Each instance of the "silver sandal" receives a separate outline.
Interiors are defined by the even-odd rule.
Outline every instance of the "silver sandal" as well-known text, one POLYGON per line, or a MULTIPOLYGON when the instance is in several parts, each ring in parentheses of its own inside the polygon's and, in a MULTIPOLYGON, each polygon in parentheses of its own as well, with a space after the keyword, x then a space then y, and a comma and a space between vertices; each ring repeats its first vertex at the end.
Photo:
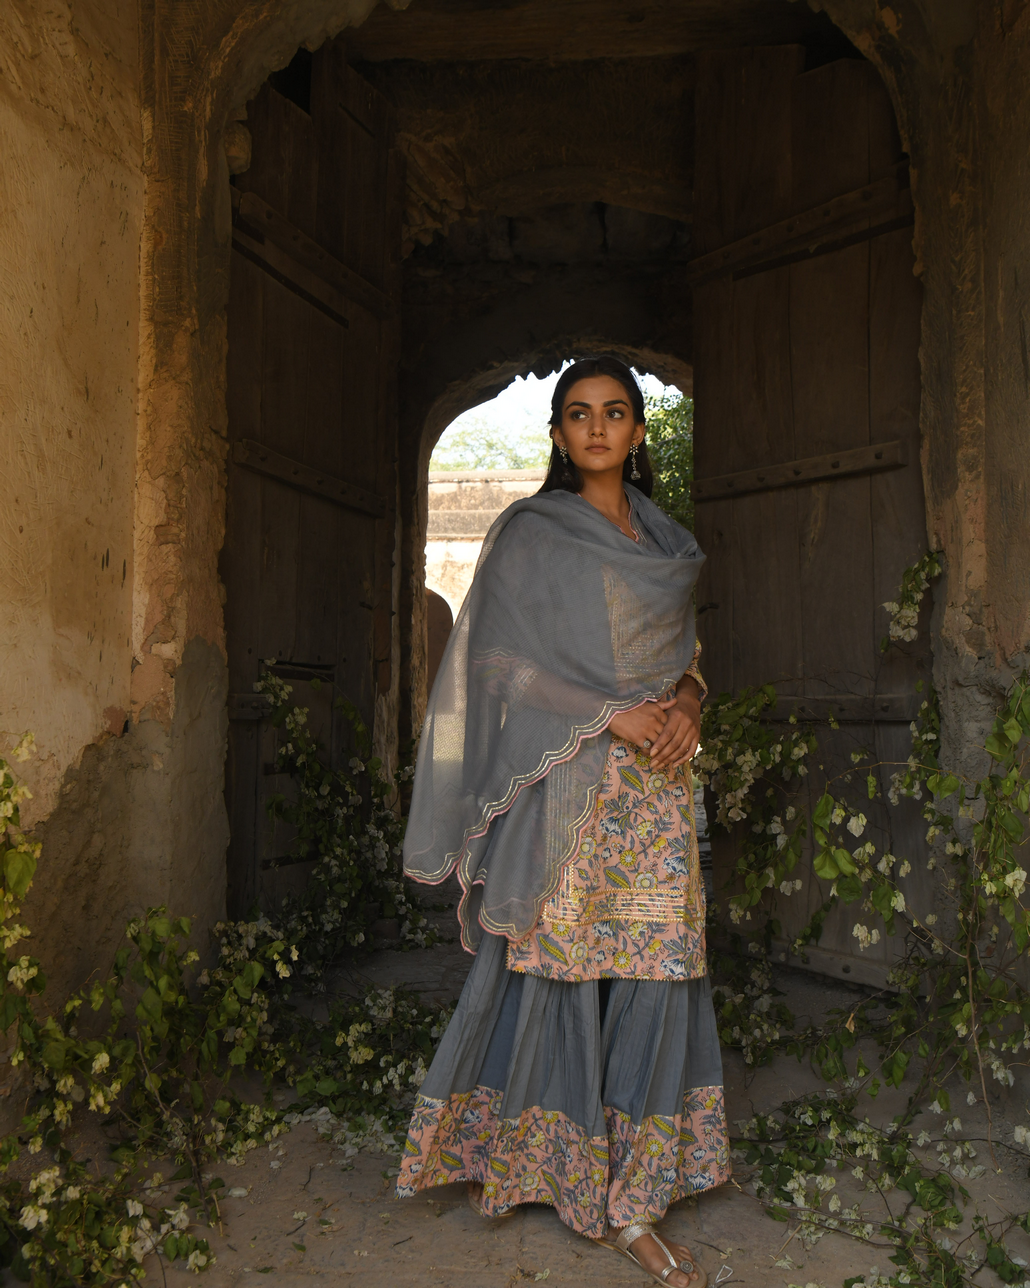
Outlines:
POLYGON ((690 1288, 708 1288, 708 1276, 705 1270, 689 1258, 679 1262, 656 1233, 653 1225, 640 1221, 636 1221, 623 1228, 615 1240, 601 1239, 602 1243, 630 1259, 641 1269, 650 1274, 655 1283, 667 1285, 669 1276, 677 1270, 688 1276, 696 1273, 700 1278, 690 1288), (649 1271, 631 1251, 631 1245, 642 1236, 650 1234, 655 1242, 668 1259, 668 1264, 657 1274, 649 1271))

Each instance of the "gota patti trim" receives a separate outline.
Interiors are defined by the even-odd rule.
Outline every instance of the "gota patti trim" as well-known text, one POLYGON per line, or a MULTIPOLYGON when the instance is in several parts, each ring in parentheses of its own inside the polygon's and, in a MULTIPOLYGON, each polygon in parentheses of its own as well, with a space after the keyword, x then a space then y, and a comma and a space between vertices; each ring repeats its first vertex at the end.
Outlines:
MULTIPOLYGON (((576 888, 574 864, 570 864, 562 877, 562 889, 552 896, 543 909, 541 919, 552 923, 567 923, 577 927, 614 920, 674 923, 683 923, 688 913, 685 890, 621 890, 588 896, 576 888)), ((621 879, 617 869, 609 869, 612 879, 621 879)), ((692 848, 696 850, 696 839, 692 848)))

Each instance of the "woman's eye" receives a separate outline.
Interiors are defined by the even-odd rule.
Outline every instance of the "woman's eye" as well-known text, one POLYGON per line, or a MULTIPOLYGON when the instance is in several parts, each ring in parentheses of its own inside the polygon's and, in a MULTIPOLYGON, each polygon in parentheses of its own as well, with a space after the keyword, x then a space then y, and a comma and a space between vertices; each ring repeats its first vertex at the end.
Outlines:
POLYGON ((620 409, 614 408, 609 410, 609 417, 615 419, 620 419, 624 416, 624 412, 620 409))

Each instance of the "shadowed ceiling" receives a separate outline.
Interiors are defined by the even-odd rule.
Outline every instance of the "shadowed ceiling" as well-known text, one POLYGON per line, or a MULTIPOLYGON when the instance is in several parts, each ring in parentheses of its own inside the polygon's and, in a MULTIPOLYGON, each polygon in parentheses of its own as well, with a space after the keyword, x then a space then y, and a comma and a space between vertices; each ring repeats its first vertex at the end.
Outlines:
POLYGON ((811 48, 843 39, 824 14, 814 14, 802 0, 451 0, 416 0, 399 12, 380 4, 361 27, 348 34, 348 45, 354 58, 376 61, 399 59, 462 61, 512 58, 555 61, 671 55, 739 45, 801 43, 811 48))

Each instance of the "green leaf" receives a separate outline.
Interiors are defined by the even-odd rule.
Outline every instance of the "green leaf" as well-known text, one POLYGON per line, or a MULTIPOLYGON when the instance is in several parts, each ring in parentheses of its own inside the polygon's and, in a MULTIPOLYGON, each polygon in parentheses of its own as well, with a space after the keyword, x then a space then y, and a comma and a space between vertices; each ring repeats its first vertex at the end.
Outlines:
POLYGON ((838 894, 846 904, 854 902, 861 898, 864 890, 863 883, 857 875, 849 874, 841 877, 838 882, 837 887, 838 894))
POLYGON ((835 848, 833 852, 833 856, 839 870, 846 875, 853 875, 857 873, 858 869, 857 865, 850 854, 845 850, 841 848, 835 848))
POLYGON ((1003 760, 1010 754, 1011 748, 1009 743, 992 734, 986 739, 985 746, 986 751, 996 760, 1003 760))
POLYGON ((829 825, 835 803, 833 797, 828 793, 824 793, 812 813, 812 819, 815 826, 825 828, 829 825))
POLYGON ((44 1064, 53 1071, 58 1072, 63 1068, 66 1054, 66 1043, 62 1041, 51 1041, 44 1046, 42 1053, 42 1059, 44 1064))
POLYGON ((32 881, 36 868, 36 861, 32 854, 18 849, 8 849, 4 856, 4 879, 6 888, 20 898, 24 897, 32 881))
POLYGON ((137 1009, 137 1015, 142 1020, 148 1019, 155 1021, 160 1020, 162 1013, 162 1003, 159 995, 153 987, 149 987, 144 991, 137 1009))
POLYGON ((832 880, 841 875, 833 854, 829 849, 824 849, 813 858, 813 869, 817 876, 825 880, 832 880))
POLYGON ((1023 730, 1018 720, 1014 717, 1010 717, 1003 726, 1003 730, 1009 742, 1014 745, 1018 744, 1023 735, 1023 730))

